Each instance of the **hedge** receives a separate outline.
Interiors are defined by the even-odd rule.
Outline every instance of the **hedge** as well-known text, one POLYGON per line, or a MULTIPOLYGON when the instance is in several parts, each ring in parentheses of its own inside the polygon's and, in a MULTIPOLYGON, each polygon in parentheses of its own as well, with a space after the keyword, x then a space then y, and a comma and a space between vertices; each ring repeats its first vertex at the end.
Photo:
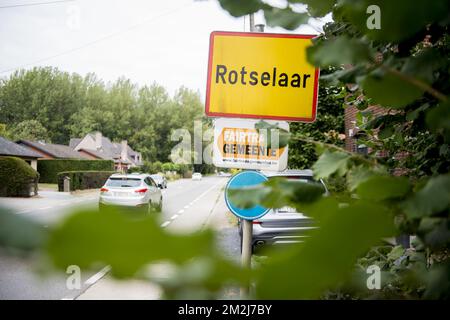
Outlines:
POLYGON ((52 159, 50 160, 39 160, 38 163, 37 170, 40 175, 40 182, 45 183, 58 183, 57 174, 61 172, 74 171, 110 171, 114 170, 114 164, 112 160, 81 160, 73 159, 52 159))
POLYGON ((103 186, 106 181, 115 171, 69 171, 65 172, 61 172, 57 174, 58 182, 58 191, 64 191, 64 177, 70 177, 70 191, 78 190, 91 189, 99 188, 103 186))
POLYGON ((37 194, 37 190, 39 178, 39 174, 29 165, 22 159, 15 157, 0 157, 0 196, 14 196, 29 197, 32 193, 37 194))

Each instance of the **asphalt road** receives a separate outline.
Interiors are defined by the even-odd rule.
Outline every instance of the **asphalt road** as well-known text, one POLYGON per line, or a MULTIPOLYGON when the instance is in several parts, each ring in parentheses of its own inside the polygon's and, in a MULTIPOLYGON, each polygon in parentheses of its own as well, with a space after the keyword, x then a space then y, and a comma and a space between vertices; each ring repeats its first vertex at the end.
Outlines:
MULTIPOLYGON (((82 271, 82 285, 80 290, 69 290, 66 286, 67 274, 51 272, 41 275, 39 257, 30 257, 26 258, 7 255, 0 251, 0 299, 158 299, 160 294, 158 289, 150 284, 140 281, 117 282, 109 277, 107 268, 86 272, 82 271)), ((205 177, 200 181, 193 181, 187 178, 168 183, 168 188, 163 190, 163 210, 160 216, 161 227, 174 232, 188 233, 208 226, 217 230, 221 249, 229 258, 237 260, 239 256, 239 244, 237 230, 233 225, 223 200, 223 189, 227 181, 225 177, 205 177)), ((13 198, 0 198, 0 206, 10 207, 18 214, 32 218, 46 226, 56 223, 71 213, 75 208, 84 207, 96 208, 98 200, 98 191, 83 192, 76 194, 68 194, 49 191, 43 191, 38 198, 25 199, 13 198)))

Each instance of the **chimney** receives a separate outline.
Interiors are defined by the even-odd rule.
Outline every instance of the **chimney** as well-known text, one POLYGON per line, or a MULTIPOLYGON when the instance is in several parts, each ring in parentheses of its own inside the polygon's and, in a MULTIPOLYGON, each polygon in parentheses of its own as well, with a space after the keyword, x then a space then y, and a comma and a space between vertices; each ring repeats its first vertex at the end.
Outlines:
POLYGON ((96 132, 95 137, 95 146, 97 150, 100 150, 102 147, 102 133, 100 132, 96 132))
POLYGON ((121 145, 121 158, 124 162, 125 161, 128 159, 128 149, 127 140, 122 140, 121 145))

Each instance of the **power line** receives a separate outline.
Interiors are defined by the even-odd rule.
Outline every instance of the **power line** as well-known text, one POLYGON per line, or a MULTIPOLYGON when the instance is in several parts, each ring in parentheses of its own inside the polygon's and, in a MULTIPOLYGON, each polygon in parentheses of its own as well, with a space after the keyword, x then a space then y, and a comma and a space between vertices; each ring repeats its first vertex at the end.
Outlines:
POLYGON ((95 40, 87 43, 81 46, 70 49, 51 56, 46 57, 15 67, 7 69, 1 70, 0 74, 9 72, 46 61, 80 50, 117 36, 123 33, 130 31, 139 27, 144 24, 148 23, 177 12, 193 4, 193 1, 183 6, 178 8, 150 18, 135 24, 127 28, 111 34, 105 36, 95 40))
POLYGON ((57 1, 53 1, 34 3, 30 3, 20 4, 10 5, 0 6, 0 9, 13 8, 19 7, 23 7, 36 6, 53 4, 62 3, 73 2, 78 0, 59 0, 57 1))

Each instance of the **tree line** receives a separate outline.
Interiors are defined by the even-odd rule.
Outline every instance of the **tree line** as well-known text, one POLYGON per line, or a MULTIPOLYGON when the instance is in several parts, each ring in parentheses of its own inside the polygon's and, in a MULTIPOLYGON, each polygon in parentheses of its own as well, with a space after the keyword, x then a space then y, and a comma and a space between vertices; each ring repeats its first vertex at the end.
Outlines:
POLYGON ((127 140, 132 148, 141 152, 145 160, 167 162, 172 148, 177 142, 171 142, 171 132, 175 129, 184 128, 193 133, 194 120, 203 120, 203 103, 199 93, 184 87, 179 88, 172 97, 163 86, 156 84, 140 86, 123 77, 107 84, 92 73, 83 77, 78 74, 65 72, 52 67, 37 67, 29 70, 18 70, 7 78, 0 79, 0 134, 14 140, 20 139, 43 140, 53 143, 68 144, 70 138, 81 137, 91 132, 100 131, 107 137, 114 141, 127 140))

